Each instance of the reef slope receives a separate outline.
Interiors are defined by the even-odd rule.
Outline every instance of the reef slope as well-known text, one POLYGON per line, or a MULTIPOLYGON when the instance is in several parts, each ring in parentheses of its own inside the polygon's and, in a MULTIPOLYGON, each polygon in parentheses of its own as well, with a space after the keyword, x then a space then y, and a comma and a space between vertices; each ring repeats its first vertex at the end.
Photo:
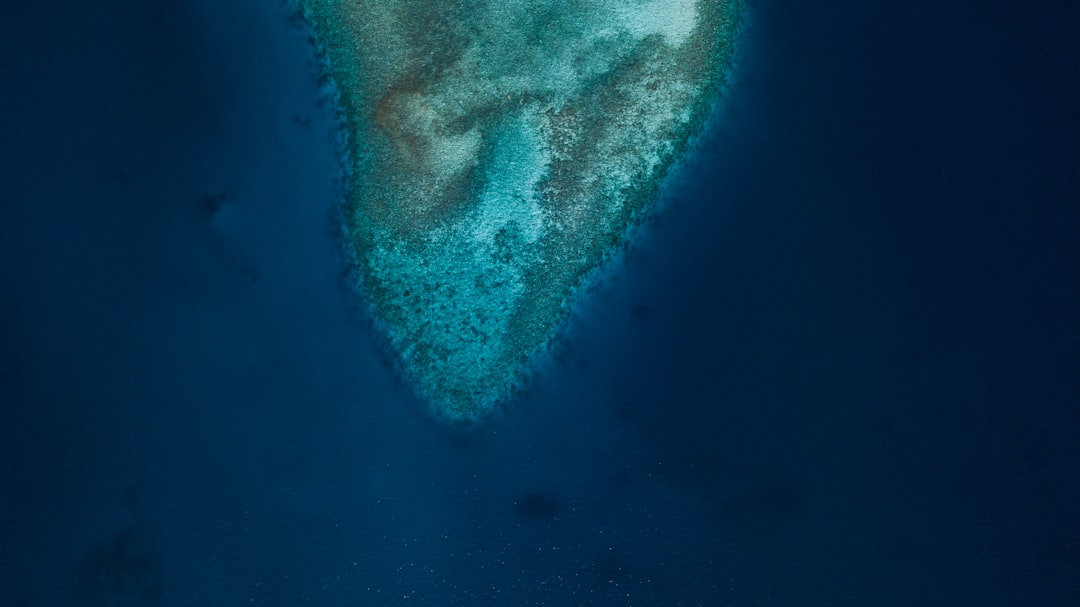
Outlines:
POLYGON ((739 6, 732 0, 303 0, 297 6, 318 39, 322 58, 335 85, 347 139, 348 183, 345 221, 358 283, 397 357, 402 372, 440 415, 459 422, 479 419, 514 390, 565 319, 568 304, 586 276, 621 244, 629 227, 653 202, 660 182, 715 103, 731 60, 739 6))

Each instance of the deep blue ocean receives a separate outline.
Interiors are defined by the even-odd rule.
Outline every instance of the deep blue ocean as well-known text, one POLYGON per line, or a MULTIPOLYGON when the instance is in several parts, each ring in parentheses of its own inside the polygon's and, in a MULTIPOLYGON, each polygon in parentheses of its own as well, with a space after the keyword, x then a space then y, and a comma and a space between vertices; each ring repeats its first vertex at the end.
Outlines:
POLYGON ((557 364, 499 417, 469 432, 438 425, 393 372, 358 302, 346 291, 335 217, 338 190, 333 109, 303 34, 272 0, 53 1, 12 4, 0 21, 0 607, 305 605, 1078 606, 1080 595, 1080 8, 1076 2, 977 2, 757 1, 729 98, 665 205, 606 281, 577 310, 557 364))

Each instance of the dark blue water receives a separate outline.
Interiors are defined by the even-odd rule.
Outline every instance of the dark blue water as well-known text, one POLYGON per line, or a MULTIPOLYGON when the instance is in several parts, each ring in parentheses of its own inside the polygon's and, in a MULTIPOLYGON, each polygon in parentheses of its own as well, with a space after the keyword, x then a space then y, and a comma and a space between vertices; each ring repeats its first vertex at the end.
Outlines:
POLYGON ((723 116, 665 212, 575 321, 563 361, 500 419, 466 434, 435 425, 386 367, 367 324, 341 286, 333 220, 336 169, 331 114, 302 37, 269 2, 29 2, 0 16, 0 284, 0 605, 1042 605, 1080 605, 1080 381, 1080 170, 1080 65, 1073 30, 1080 17, 1074 3, 972 3, 760 2, 747 41, 745 63, 723 116))

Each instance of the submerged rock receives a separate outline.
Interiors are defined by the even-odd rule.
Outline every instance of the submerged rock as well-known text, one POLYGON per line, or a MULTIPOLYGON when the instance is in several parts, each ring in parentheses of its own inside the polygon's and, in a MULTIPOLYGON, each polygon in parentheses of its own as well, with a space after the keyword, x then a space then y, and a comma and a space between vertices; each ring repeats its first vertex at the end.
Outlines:
POLYGON ((345 132, 348 185, 345 222, 358 285, 397 356, 401 370, 438 414, 459 422, 479 419, 515 390, 558 331, 577 289, 624 240, 628 229, 655 199, 659 182, 702 125, 729 68, 739 9, 737 0, 299 0, 300 12, 314 31, 335 89, 345 132))

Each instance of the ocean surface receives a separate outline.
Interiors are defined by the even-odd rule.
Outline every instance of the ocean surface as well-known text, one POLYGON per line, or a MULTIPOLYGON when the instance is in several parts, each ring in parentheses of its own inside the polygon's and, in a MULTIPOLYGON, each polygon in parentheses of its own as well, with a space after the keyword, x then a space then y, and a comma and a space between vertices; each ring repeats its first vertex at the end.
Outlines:
POLYGON ((62 1, 11 6, 0 17, 0 598, 1 606, 463 605, 878 605, 1080 606, 1080 66, 1074 2, 755 2, 731 90, 713 125, 622 264, 578 307, 555 365, 499 417, 469 432, 440 426, 396 376, 342 273, 334 111, 304 35, 272 0, 62 1))

